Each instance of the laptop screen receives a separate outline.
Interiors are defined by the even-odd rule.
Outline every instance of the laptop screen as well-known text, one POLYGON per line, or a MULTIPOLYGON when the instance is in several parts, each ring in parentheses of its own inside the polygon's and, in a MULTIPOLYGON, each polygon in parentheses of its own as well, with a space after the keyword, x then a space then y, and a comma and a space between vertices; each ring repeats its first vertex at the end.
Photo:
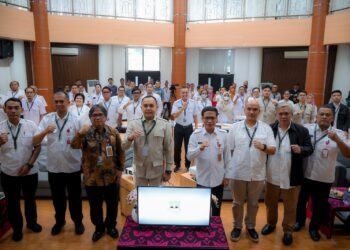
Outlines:
POLYGON ((211 210, 211 188, 199 188, 177 187, 148 187, 138 186, 138 223, 141 225, 169 225, 192 226, 209 226, 211 210))

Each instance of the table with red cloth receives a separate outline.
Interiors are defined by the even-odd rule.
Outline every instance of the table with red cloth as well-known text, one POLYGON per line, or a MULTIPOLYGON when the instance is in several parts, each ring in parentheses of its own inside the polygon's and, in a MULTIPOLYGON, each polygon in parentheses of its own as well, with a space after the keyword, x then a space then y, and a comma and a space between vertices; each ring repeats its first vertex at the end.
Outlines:
POLYGON ((0 240, 4 234, 5 235, 7 231, 11 228, 8 218, 7 208, 7 204, 6 199, 2 196, 0 199, 0 240))
POLYGON ((210 226, 206 227, 175 226, 150 226, 140 225, 132 220, 133 219, 128 215, 117 245, 117 250, 130 249, 207 249, 205 250, 214 249, 229 249, 227 240, 221 219, 220 217, 211 217, 210 222, 210 226))
MULTIPOLYGON (((321 224, 320 227, 320 231, 325 234, 328 239, 331 239, 333 230, 335 217, 336 216, 336 212, 341 211, 350 211, 350 204, 345 204, 342 199, 337 199, 329 197, 328 199, 329 207, 328 219, 326 224, 321 224)), ((308 203, 307 214, 307 218, 311 219, 312 215, 312 201, 310 196, 308 203)), ((340 191, 345 192, 348 190, 344 187, 336 187, 335 189, 339 190, 340 191)))

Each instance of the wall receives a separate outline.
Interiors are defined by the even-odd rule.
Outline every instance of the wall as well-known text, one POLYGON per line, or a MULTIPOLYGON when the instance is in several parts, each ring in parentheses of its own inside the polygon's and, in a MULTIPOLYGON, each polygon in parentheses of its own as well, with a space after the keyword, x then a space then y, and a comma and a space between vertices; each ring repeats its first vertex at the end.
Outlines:
POLYGON ((51 47, 70 47, 79 48, 79 56, 53 55, 51 56, 52 60, 52 69, 53 73, 54 89, 61 88, 66 84, 74 83, 77 79, 81 79, 84 83, 90 79, 98 79, 98 46, 92 45, 66 44, 51 44, 51 47))
POLYGON ((9 90, 9 83, 13 80, 17 80, 20 84, 21 89, 24 89, 27 85, 27 80, 26 67, 25 60, 24 45, 23 41, 14 41, 14 58, 0 59, 0 93, 6 93, 7 90, 9 90))
POLYGON ((197 86, 198 81, 199 67, 199 49, 197 48, 194 48, 190 49, 186 49, 186 82, 191 83, 195 83, 197 86))
POLYGON ((341 90, 343 94, 343 98, 347 97, 348 93, 350 89, 350 44, 342 44, 338 46, 336 59, 334 76, 333 81, 333 85, 332 90, 339 89, 341 90))
POLYGON ((350 43, 350 10, 347 10, 347 11, 335 13, 331 15, 328 15, 326 19, 325 33, 324 40, 324 44, 333 44, 346 43, 350 43))
POLYGON ((199 65, 199 73, 225 74, 229 72, 231 73, 233 70, 234 59, 233 50, 230 49, 232 55, 228 57, 229 49, 200 49, 199 52, 199 62, 201 62, 199 65))

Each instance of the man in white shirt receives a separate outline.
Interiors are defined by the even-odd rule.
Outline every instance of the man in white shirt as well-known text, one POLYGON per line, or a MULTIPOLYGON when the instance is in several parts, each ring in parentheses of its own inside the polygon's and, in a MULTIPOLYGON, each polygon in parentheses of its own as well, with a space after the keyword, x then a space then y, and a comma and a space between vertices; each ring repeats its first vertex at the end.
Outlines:
POLYGON ((100 105, 104 106, 107 111, 107 119, 106 124, 114 128, 121 126, 121 122, 120 124, 117 123, 122 121, 119 119, 118 121, 118 109, 119 105, 117 101, 117 100, 111 98, 112 93, 111 89, 107 86, 106 86, 102 88, 103 100, 100 104, 100 105))
POLYGON ((75 95, 79 93, 79 88, 77 84, 76 83, 72 83, 74 84, 71 84, 71 90, 68 94, 69 98, 69 100, 71 104, 75 102, 74 101, 75 95))
POLYGON ((258 101, 252 98, 248 98, 245 108, 246 119, 242 121, 233 124, 229 132, 228 139, 233 155, 231 161, 230 168, 227 172, 226 178, 231 179, 231 186, 233 193, 233 207, 234 227, 231 233, 231 240, 237 242, 240 237, 242 228, 244 203, 247 199, 247 210, 245 218, 246 227, 249 238, 254 242, 258 242, 259 236, 255 229, 256 221, 256 217, 258 210, 258 201, 260 194, 263 190, 266 173, 266 163, 267 155, 271 155, 275 153, 276 149, 276 144, 271 127, 267 124, 257 120, 260 111, 260 107, 258 101))
POLYGON ((100 83, 97 83, 95 86, 95 92, 91 95, 90 100, 92 105, 96 105, 101 103, 103 101, 102 90, 101 92, 102 88, 102 87, 100 83))
POLYGON ((35 198, 35 194, 38 182, 38 167, 33 165, 37 158, 40 152, 40 146, 34 147, 32 141, 33 136, 37 131, 37 127, 34 122, 19 118, 22 111, 21 102, 18 98, 9 98, 4 105, 8 119, 0 123, 0 148, 1 170, 1 182, 8 204, 8 209, 9 221, 13 230, 12 240, 19 241, 23 238, 23 220, 20 202, 22 191, 25 204, 25 215, 28 228, 37 233, 41 231, 42 227, 37 222, 37 212, 35 198))
POLYGON ((321 223, 328 221, 328 198, 335 176, 335 168, 337 156, 339 152, 346 157, 350 157, 350 144, 346 139, 342 131, 338 129, 332 128, 331 124, 334 119, 334 113, 331 107, 326 106, 322 106, 318 111, 316 124, 309 124, 303 125, 308 129, 314 149, 314 151, 312 155, 305 159, 306 163, 304 171, 304 180, 302 184, 298 202, 296 223, 294 227, 294 231, 298 231, 305 225, 306 215, 306 206, 309 196, 311 196, 312 202, 312 217, 309 226, 309 233, 312 240, 317 241, 321 240, 318 231, 321 223))
POLYGON ((228 185, 228 179, 225 179, 225 173, 226 169, 229 165, 231 154, 229 147, 228 148, 227 133, 226 131, 215 127, 218 119, 218 112, 216 108, 211 106, 207 107, 204 107, 201 113, 204 127, 198 129, 192 133, 189 142, 187 155, 187 159, 191 161, 197 159, 196 168, 196 173, 197 187, 210 187, 212 191, 212 194, 216 196, 218 200, 216 204, 212 202, 212 216, 220 216, 221 205, 224 187, 228 185))
POLYGON ((23 114, 23 118, 32 121, 38 126, 41 120, 46 113, 45 105, 36 97, 35 96, 35 90, 31 87, 26 87, 25 92, 26 98, 22 99, 23 114))
POLYGON ((293 243, 293 238, 292 234, 294 225, 296 220, 296 209, 300 188, 303 178, 303 158, 312 154, 313 150, 308 130, 301 125, 291 122, 292 116, 292 109, 288 103, 282 103, 277 105, 277 122, 271 125, 274 134, 277 147, 276 154, 268 156, 265 199, 267 214, 267 223, 263 228, 261 232, 264 236, 271 233, 275 230, 278 218, 278 202, 281 197, 284 205, 283 223, 282 224, 284 235, 282 240, 285 245, 289 245, 293 243))
POLYGON ((141 92, 139 88, 138 87, 134 87, 132 90, 132 95, 133 99, 128 101, 128 103, 124 104, 125 105, 119 107, 119 115, 121 115, 124 113, 125 113, 127 121, 130 121, 134 119, 141 118, 143 114, 142 112, 141 105, 141 100, 140 95, 141 97, 141 92))
POLYGON ((168 81, 167 80, 164 82, 163 93, 164 93, 163 108, 164 112, 163 113, 163 118, 168 119, 169 119, 171 112, 171 101, 172 91, 170 90, 168 81))
POLYGON ((207 90, 203 90, 201 93, 200 98, 198 101, 195 101, 197 105, 197 114, 198 122, 201 123, 202 123, 202 117, 201 113, 204 108, 210 106, 208 107, 212 106, 212 102, 208 99, 208 95, 207 90))
POLYGON ((72 139, 79 130, 77 118, 68 112, 69 100, 64 92, 58 92, 54 94, 54 103, 56 108, 56 112, 48 113, 42 120, 39 125, 39 132, 33 137, 33 145, 39 145, 46 136, 47 138, 47 164, 48 178, 52 196, 53 203, 55 210, 55 216, 56 222, 51 231, 52 236, 60 233, 66 222, 65 215, 67 204, 66 190, 67 190, 70 215, 75 225, 75 233, 79 235, 83 234, 85 229, 82 223, 83 216, 82 212, 81 183, 81 161, 82 153, 80 149, 72 149, 70 145, 72 139))
POLYGON ((117 126, 118 128, 122 126, 122 122, 125 111, 121 108, 123 108, 125 104, 126 104, 131 100, 125 94, 125 86, 124 85, 120 86, 118 88, 117 96, 113 96, 111 100, 115 100, 117 105, 117 126), (118 111, 122 111, 121 113, 118 111))
POLYGON ((307 124, 314 123, 315 118, 316 114, 313 113, 313 110, 312 105, 306 103, 307 92, 303 90, 298 93, 298 98, 299 102, 295 104, 294 103, 293 112, 293 122, 300 124, 307 124))
POLYGON ((246 98, 244 86, 240 86, 239 88, 239 92, 237 96, 236 95, 236 99, 233 114, 234 112, 235 118, 237 118, 243 116, 244 116, 244 110, 245 100, 246 98))
POLYGON ((17 98, 21 100, 25 95, 24 91, 23 90, 19 88, 19 82, 17 81, 11 81, 9 85, 10 86, 10 90, 6 92, 8 93, 5 95, 9 98, 14 97, 12 98, 17 98))
POLYGON ((142 99, 146 96, 152 96, 156 98, 157 102, 158 109, 157 110, 157 117, 159 117, 160 119, 163 110, 163 106, 162 103, 161 98, 157 93, 153 93, 153 85, 150 80, 150 82, 146 84, 146 92, 142 98, 140 99, 142 99))
POLYGON ((30 87, 34 89, 34 98, 38 98, 38 100, 40 100, 44 105, 44 107, 47 107, 48 106, 46 101, 44 97, 43 96, 38 94, 38 90, 37 86, 33 85, 30 85, 30 87))
POLYGON ((276 99, 271 99, 271 88, 269 85, 265 85, 267 86, 264 86, 262 90, 263 90, 262 96, 259 98, 260 112, 258 119, 268 124, 273 124, 276 120, 276 113, 275 107, 277 103, 276 99))
MULTIPOLYGON (((184 85, 181 89, 181 98, 173 103, 172 114, 175 120, 174 135, 174 157, 175 167, 174 172, 176 172, 180 169, 182 144, 184 140, 185 151, 185 155, 187 154, 188 148, 189 139, 193 131, 193 123, 195 123, 195 127, 197 130, 198 126, 197 111, 197 107, 196 102, 189 98, 189 89, 184 85)), ((185 165, 187 172, 191 164, 189 160, 185 159, 185 165)))
POLYGON ((278 91, 278 85, 276 84, 272 84, 271 94, 271 98, 276 100, 277 102, 281 100, 281 95, 278 91))

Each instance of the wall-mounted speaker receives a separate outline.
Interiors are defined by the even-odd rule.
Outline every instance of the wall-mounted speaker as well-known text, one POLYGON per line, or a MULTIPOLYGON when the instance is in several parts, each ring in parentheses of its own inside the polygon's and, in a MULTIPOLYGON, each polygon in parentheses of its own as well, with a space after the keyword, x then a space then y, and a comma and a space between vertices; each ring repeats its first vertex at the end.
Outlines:
POLYGON ((14 53, 13 45, 13 41, 11 40, 0 39, 0 59, 2 59, 6 58, 13 57, 14 53))

